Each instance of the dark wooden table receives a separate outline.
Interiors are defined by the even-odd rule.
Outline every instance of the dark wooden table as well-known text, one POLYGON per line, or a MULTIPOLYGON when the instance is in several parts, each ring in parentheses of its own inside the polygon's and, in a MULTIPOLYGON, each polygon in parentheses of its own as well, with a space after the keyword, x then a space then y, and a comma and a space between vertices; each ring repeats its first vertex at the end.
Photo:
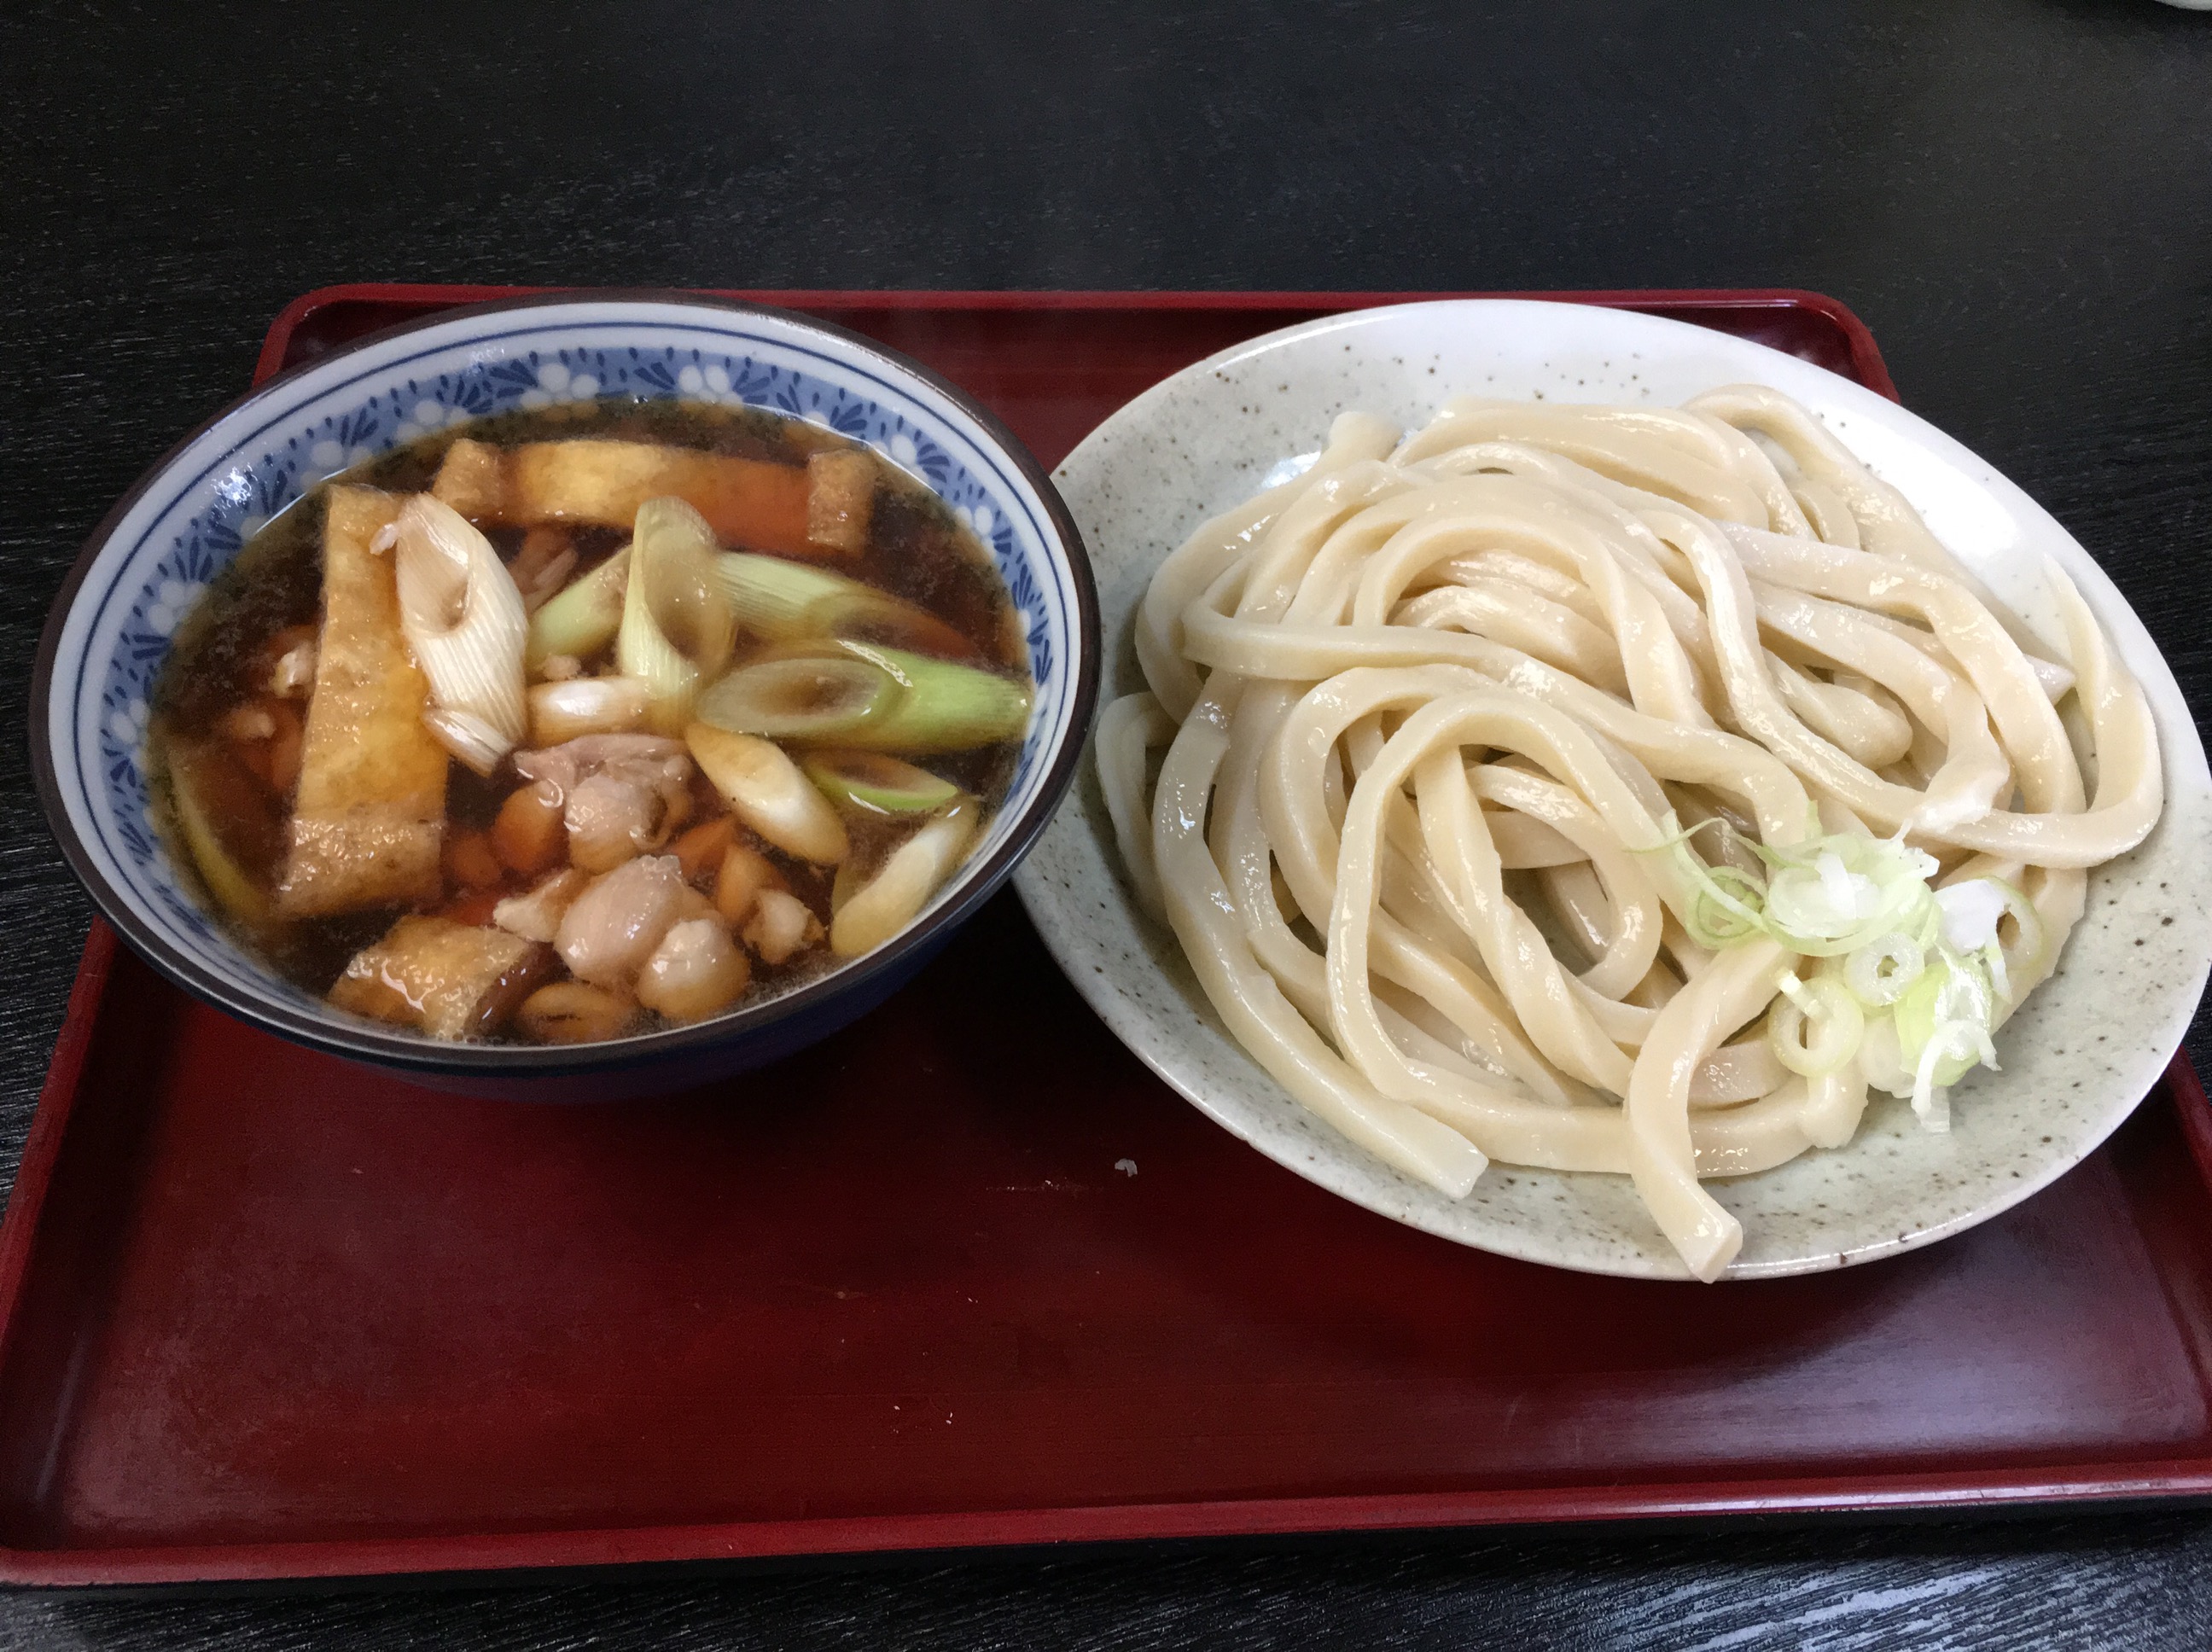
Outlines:
MULTIPOLYGON (((510 3, 471 0, 335 9, 234 3, 17 4, 0 13, 0 635, 15 669, 0 682, 0 720, 19 731, 36 629, 80 538, 142 466, 244 384, 268 319, 301 289, 361 278, 774 287, 1425 288, 1806 286, 1840 295, 1874 327, 1907 402, 2023 483, 2105 562, 2166 650, 2201 717, 2211 705, 2212 375, 2212 19, 2137 0, 1732 7, 1298 4, 1127 7, 510 3)), ((2212 1642, 2212 1515, 2171 1509, 1896 1526, 1496 1535, 729 1577, 519 1580, 502 1587, 241 1597, 0 1595, 0 1646, 480 1647, 2203 1647, 2212 1642)), ((12 1174, 90 912, 39 823, 20 735, 0 745, 0 1171, 12 1174)))

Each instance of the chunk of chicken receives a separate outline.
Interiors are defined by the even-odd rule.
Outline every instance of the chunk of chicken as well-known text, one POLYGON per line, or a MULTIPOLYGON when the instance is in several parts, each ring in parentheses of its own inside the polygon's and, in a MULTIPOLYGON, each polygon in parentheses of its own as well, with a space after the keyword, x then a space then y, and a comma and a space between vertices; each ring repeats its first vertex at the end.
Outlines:
POLYGON ((588 872, 606 872, 636 855, 660 847, 668 835, 663 824, 668 808, 661 791, 652 782, 605 770, 585 777, 568 793, 564 817, 573 864, 588 872))
POLYGON ((574 868, 567 868, 548 878, 525 894, 504 898, 494 908, 493 920, 497 927, 529 940, 549 944, 556 940, 562 918, 589 883, 586 874, 574 868))
POLYGON ((629 859, 597 879, 570 904, 561 918, 554 943, 574 976, 595 986, 628 989, 673 924, 685 914, 686 897, 694 896, 674 856, 648 856, 629 859))
POLYGON ((823 931, 817 914, 796 896, 781 889, 762 888, 755 895, 750 918, 744 930, 744 941, 770 966, 784 963, 796 952, 821 939, 823 931))
POLYGON ((732 944, 726 931, 712 917, 688 919, 672 925, 646 963, 637 981, 638 1001, 674 1022, 693 1022, 720 1012, 735 1004, 750 982, 750 967, 744 951, 732 944))
POLYGON ((587 774, 613 765, 685 756, 686 748, 681 740, 641 733, 605 733, 580 736, 554 746, 516 753, 514 761, 518 770, 529 779, 550 780, 566 788, 587 774))
POLYGON ((579 737, 556 746, 516 755, 515 767, 528 780, 553 786, 562 793, 570 858, 575 865, 592 873, 610 871, 629 859, 659 849, 690 817, 691 763, 681 742, 642 734, 600 734, 579 737))

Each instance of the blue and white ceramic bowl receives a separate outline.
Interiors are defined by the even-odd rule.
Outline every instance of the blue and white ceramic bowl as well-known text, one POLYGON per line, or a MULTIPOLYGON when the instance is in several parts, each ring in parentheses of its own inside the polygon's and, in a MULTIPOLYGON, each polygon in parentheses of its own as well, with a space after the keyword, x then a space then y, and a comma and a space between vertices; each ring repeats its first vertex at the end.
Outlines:
POLYGON ((139 952, 191 993, 283 1036, 455 1088, 551 1096, 638 1093, 755 1066, 818 1039, 872 1007, 911 975, 1008 876, 1048 819, 1073 777, 1096 695, 1100 640, 1091 571, 1078 531, 1042 468, 990 414, 928 370, 854 335, 783 312, 675 295, 629 293, 528 299, 479 306, 380 333, 269 383, 185 440, 131 491, 90 538, 55 604, 40 647, 33 703, 33 762, 52 829, 106 915, 139 952), (283 980, 231 941, 187 893, 150 821, 144 750, 149 700, 180 619, 260 524, 332 474, 458 420, 597 396, 743 404, 808 419, 870 446, 935 491, 988 546, 1024 621, 1037 701, 1005 807, 963 870, 906 933, 877 952, 785 996, 698 1026, 570 1048, 442 1044, 346 1017, 283 980))

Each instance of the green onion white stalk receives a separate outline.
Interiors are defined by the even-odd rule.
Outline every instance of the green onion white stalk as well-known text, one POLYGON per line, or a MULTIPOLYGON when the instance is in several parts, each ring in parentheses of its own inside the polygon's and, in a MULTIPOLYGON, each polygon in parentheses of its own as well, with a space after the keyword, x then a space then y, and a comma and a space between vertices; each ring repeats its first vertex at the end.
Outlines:
POLYGON ((833 865, 846 859, 850 840, 835 810, 782 750, 770 741, 695 722, 685 730, 686 744, 702 772, 743 823, 775 847, 817 865, 833 865))
POLYGON ((545 748, 587 734, 635 732, 645 728, 650 707, 647 686, 638 678, 616 676, 541 683, 527 691, 531 743, 545 748))
POLYGON ((1856 999, 1835 979, 1823 975, 1805 981, 1786 970, 1776 981, 1783 996, 1768 1014, 1769 1041, 1778 1059, 1792 1072, 1808 1078, 1820 1078, 1837 1071, 1856 1054, 1863 1036, 1863 1014, 1856 999))
POLYGON ((1850 989, 1869 1010, 1884 1008, 1894 1004, 1920 975, 1925 966, 1924 951, 1911 937, 1893 932, 1846 956, 1844 980, 1850 989))
POLYGON ((617 643, 617 660, 622 674, 642 680, 648 692, 648 724, 658 732, 674 735, 684 729, 701 689, 726 665, 734 643, 734 623, 715 568, 716 549, 713 533, 697 510, 678 498, 647 499, 635 513, 629 581, 617 643))
POLYGON ((602 564, 541 604, 531 617, 526 663, 533 672, 555 656, 586 660, 615 640, 623 620, 632 547, 626 544, 602 564))
POLYGON ((738 628, 770 643, 875 635, 935 653, 965 655, 975 652, 962 633, 926 610, 866 584, 812 565, 756 553, 733 552, 720 555, 715 567, 738 628))
POLYGON ((179 739, 169 745, 168 781, 173 818, 206 890, 228 913, 251 929, 258 930, 270 921, 274 908, 268 890, 225 840, 225 827, 251 817, 246 810, 224 806, 240 790, 240 780, 218 749, 179 739))
POLYGON ((837 904, 830 931, 831 951, 840 957, 857 957, 878 947, 905 929, 960 864, 974 835, 980 810, 971 802, 933 817, 892 853, 875 875, 837 904))
POLYGON ((403 633, 429 685, 431 703, 422 720, 441 744, 477 774, 488 776, 527 733, 524 661, 529 621, 520 593, 487 538, 449 506, 430 494, 411 495, 398 513, 393 545, 398 601, 403 633))

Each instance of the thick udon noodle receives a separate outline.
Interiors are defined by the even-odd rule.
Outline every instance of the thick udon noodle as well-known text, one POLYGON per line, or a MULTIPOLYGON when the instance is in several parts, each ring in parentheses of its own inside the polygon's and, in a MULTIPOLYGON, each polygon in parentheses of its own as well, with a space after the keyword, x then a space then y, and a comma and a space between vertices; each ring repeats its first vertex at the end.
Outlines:
POLYGON ((1801 407, 1770 389, 1738 386, 1668 410, 1456 400, 1410 436, 1360 413, 1343 416, 1310 470, 1203 525, 1158 568, 1135 622, 1136 649, 1151 689, 1110 704, 1097 728, 1097 761, 1121 852, 1141 902, 1168 921, 1230 1032, 1294 1097, 1364 1149, 1453 1197, 1464 1196, 1489 1162, 1631 1175, 1659 1227, 1699 1278, 1716 1278, 1741 1248, 1741 1229, 1699 1179, 1755 1172, 1850 1140, 1866 1104, 1871 1051, 1810 1078, 1789 1071, 1756 1027, 1805 960, 1763 932, 1711 949, 1694 941, 1684 825, 1723 820, 1698 849, 1757 872, 1750 841, 1782 852, 1831 833, 1896 837, 1936 857, 1935 885, 2002 878, 2032 904, 2039 944, 2006 948, 1998 1022, 2048 975, 2083 906, 2086 870, 2141 842, 2163 802, 2149 708, 2063 572, 2046 570, 2065 628, 2063 651, 2040 642, 1945 551, 1910 506, 1801 407), (2075 744, 2094 762, 2091 800, 2075 744))

